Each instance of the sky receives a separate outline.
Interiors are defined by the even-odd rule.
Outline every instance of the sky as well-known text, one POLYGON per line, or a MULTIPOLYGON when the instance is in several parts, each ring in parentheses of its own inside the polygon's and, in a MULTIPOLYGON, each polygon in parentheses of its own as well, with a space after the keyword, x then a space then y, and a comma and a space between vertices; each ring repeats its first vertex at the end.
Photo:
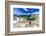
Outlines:
POLYGON ((39 14, 39 8, 13 8, 13 15, 30 15, 35 14, 39 14))

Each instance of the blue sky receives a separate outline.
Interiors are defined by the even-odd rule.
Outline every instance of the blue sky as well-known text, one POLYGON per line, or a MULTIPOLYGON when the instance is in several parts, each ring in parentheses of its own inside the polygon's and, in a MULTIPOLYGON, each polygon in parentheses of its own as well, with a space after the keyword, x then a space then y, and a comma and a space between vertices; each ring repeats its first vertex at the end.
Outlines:
POLYGON ((13 15, 30 15, 35 14, 39 14, 39 9, 37 8, 13 8, 13 15))

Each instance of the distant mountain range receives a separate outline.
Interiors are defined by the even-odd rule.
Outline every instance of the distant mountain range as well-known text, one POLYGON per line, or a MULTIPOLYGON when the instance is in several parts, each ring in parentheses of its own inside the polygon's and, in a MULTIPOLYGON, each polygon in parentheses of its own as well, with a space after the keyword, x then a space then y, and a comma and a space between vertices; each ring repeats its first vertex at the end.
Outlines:
POLYGON ((39 14, 39 8, 13 8, 13 15, 18 15, 16 16, 23 15, 30 15, 35 14, 39 14))

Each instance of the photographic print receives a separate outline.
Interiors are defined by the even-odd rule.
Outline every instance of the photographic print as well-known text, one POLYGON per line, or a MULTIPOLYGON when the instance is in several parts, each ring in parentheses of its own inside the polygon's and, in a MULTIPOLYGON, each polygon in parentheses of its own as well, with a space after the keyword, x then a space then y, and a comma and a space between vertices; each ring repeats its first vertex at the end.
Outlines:
POLYGON ((39 8, 13 8, 13 28, 23 28, 28 27, 32 27, 36 26, 39 27, 39 8))

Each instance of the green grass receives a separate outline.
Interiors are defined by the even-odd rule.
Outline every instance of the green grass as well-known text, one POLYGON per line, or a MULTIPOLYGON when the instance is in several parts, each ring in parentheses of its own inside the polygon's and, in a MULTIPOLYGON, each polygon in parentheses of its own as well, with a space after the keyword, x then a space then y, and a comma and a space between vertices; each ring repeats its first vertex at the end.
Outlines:
POLYGON ((19 16, 20 20, 22 17, 22 19, 29 20, 35 20, 37 17, 34 15, 30 15, 32 16, 19 16))

